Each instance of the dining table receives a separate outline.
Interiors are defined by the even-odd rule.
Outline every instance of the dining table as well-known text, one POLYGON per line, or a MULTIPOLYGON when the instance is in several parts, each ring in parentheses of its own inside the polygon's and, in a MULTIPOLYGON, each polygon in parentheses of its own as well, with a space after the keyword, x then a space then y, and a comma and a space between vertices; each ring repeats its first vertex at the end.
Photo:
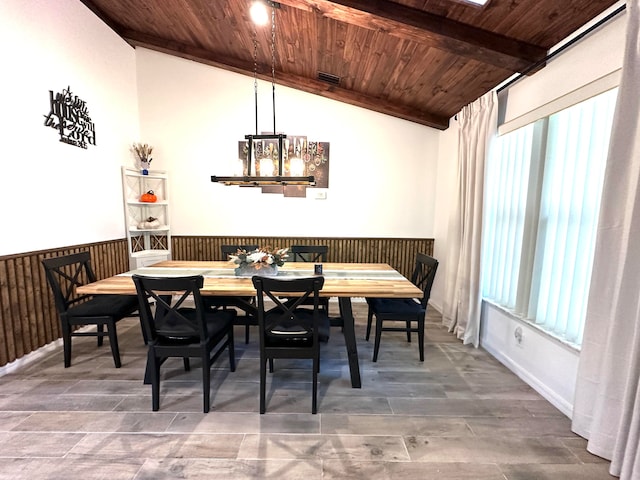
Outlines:
MULTIPOLYGON (((342 326, 348 358, 352 388, 362 388, 352 305, 352 299, 362 297, 399 298, 422 298, 423 292, 399 272, 386 263, 322 263, 322 275, 325 279, 323 287, 320 293, 320 297, 337 297, 339 306, 338 325, 342 326)), ((201 275, 204 279, 201 295, 255 297, 256 292, 250 276, 237 276, 234 263, 227 261, 194 261, 168 260, 112 276, 77 288, 77 292, 83 294, 137 294, 132 278, 132 274, 161 277, 201 275)), ((277 278, 291 278, 312 276, 317 275, 314 264, 302 262, 287 262, 278 268, 277 278)), ((260 269, 255 273, 260 276, 260 269)))

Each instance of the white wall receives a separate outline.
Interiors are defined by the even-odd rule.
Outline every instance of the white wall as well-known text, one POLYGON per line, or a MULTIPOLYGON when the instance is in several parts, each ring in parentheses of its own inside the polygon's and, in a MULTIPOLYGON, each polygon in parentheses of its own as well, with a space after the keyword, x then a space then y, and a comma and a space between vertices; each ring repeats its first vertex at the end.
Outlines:
MULTIPOLYGON (((481 345, 569 417, 572 413, 574 392, 579 358, 579 352, 557 341, 530 325, 485 302, 482 311, 481 345), (523 342, 519 345, 514 334, 519 327, 522 331, 523 342)), ((534 75, 520 80, 508 89, 507 95, 500 95, 501 102, 505 101, 506 121, 511 121, 578 89, 621 68, 626 19, 622 13, 609 23, 553 59, 546 67, 534 75)), ((445 261, 447 254, 446 239, 449 217, 448 206, 453 203, 447 191, 453 194, 456 168, 457 128, 453 119, 450 128, 441 134, 438 167, 438 195, 436 202, 435 248, 437 257, 445 261)), ((432 295, 432 302, 438 309, 442 304, 445 268, 438 272, 432 295)))
MULTIPOLYGON (((172 234, 177 235, 261 235, 351 237, 434 237, 434 224, 439 131, 434 129, 276 85, 276 129, 290 135, 306 135, 308 139, 330 142, 330 174, 326 200, 315 199, 311 188, 306 198, 288 198, 278 194, 262 194, 259 188, 244 188, 211 183, 210 176, 230 174, 228 163, 237 158, 237 143, 255 130, 253 78, 145 49, 139 48, 136 52, 139 99, 141 140, 155 146, 152 168, 169 170, 170 176, 172 234)), ((259 82, 259 132, 272 130, 271 83, 259 82)))
POLYGON ((128 154, 128 145, 137 135, 138 124, 135 78, 135 51, 117 36, 77 0, 1 0, 0 5, 0 37, 1 61, 0 90, 3 96, 3 113, 0 117, 2 173, 0 177, 0 200, 3 228, 0 243, 0 255, 18 253, 62 246, 124 237, 122 198, 119 166, 128 154), (59 132, 44 125, 44 117, 50 112, 49 91, 59 92, 68 87, 87 103, 88 111, 95 125, 97 145, 84 149, 59 142, 59 132))

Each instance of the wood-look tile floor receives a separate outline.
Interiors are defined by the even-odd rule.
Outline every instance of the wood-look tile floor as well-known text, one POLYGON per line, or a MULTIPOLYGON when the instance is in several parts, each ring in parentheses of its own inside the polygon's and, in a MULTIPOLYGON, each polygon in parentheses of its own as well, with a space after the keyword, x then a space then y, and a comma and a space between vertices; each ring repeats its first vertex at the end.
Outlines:
POLYGON ((93 338, 75 338, 71 368, 63 368, 61 344, 43 348, 34 361, 24 362, 0 378, 0 479, 259 479, 354 479, 583 480, 610 479, 607 462, 586 452, 586 441, 570 432, 570 420, 484 351, 460 344, 441 324, 438 313, 430 310, 424 363, 419 362, 417 346, 400 333, 384 332, 378 363, 371 362, 373 341, 365 342, 366 303, 354 303, 362 384, 362 389, 351 389, 343 337, 339 328, 332 329, 330 341, 322 346, 318 415, 311 415, 310 364, 303 361, 276 361, 274 374, 269 376, 267 414, 258 414, 258 351, 255 330, 250 343, 245 345, 243 327, 236 330, 237 371, 228 371, 228 357, 224 354, 213 367, 212 411, 202 414, 201 370, 194 361, 191 372, 183 371, 181 360, 169 360, 163 367, 160 412, 151 412, 151 387, 142 383, 146 355, 137 318, 126 319, 118 324, 123 368, 114 368, 108 344, 98 349, 93 338))

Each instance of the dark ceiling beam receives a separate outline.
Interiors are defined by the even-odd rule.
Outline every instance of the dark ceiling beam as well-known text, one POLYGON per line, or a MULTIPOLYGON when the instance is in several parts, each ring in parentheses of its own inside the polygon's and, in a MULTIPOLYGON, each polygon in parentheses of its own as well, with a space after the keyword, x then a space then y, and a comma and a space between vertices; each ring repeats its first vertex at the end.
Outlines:
MULTIPOLYGON (((449 125, 449 118, 423 111, 419 111, 412 107, 404 106, 382 99, 364 95, 317 80, 304 77, 276 72, 276 83, 309 93, 399 118, 441 130, 446 130, 449 125)), ((129 30, 120 30, 119 34, 132 45, 142 47, 242 74, 254 76, 254 66, 253 61, 246 61, 235 58, 217 55, 207 50, 152 36, 129 30)), ((271 82, 271 66, 258 65, 257 77, 263 80, 271 82)))
POLYGON ((430 45, 436 48, 515 72, 525 71, 532 65, 544 59, 547 51, 543 48, 442 17, 388 1, 354 0, 278 0, 281 4, 295 8, 313 12, 335 20, 355 25, 363 28, 377 30, 402 39, 430 45))

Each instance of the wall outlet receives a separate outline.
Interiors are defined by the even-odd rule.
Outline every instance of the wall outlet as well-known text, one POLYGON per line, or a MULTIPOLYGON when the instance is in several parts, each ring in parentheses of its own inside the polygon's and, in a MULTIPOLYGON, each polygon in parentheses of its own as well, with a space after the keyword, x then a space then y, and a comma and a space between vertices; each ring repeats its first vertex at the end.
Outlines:
POLYGON ((325 191, 316 191, 315 194, 315 199, 326 199, 327 197, 327 192, 325 191))
POLYGON ((523 337, 523 332, 522 328, 519 326, 515 328, 514 333, 514 337, 516 342, 516 346, 521 347, 522 349, 523 337))

